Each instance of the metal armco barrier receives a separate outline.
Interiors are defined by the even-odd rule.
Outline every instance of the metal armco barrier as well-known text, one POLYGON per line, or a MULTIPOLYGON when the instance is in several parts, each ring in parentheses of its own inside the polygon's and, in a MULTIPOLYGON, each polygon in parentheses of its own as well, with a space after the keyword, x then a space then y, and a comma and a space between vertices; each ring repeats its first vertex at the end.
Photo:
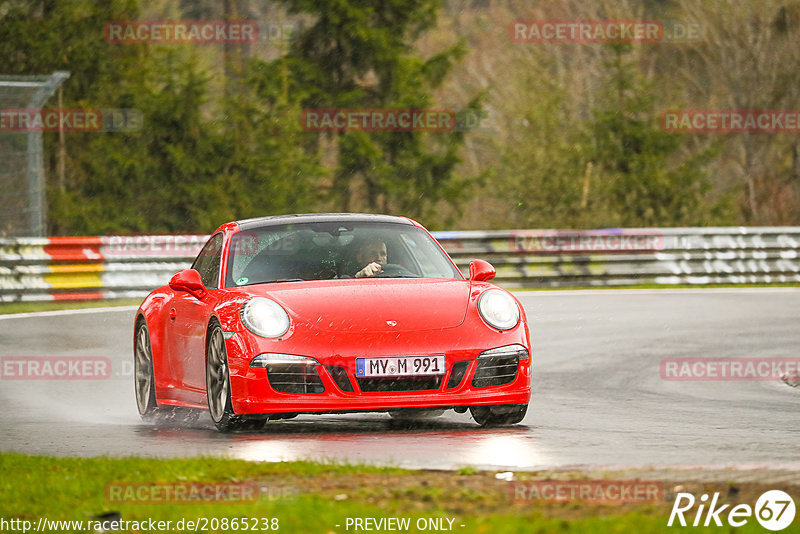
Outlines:
POLYGON ((493 264, 497 270, 496 283, 508 288, 606 286, 644 284, 759 284, 800 282, 800 227, 724 227, 716 228, 622 229, 592 230, 588 231, 530 230, 483 232, 443 232, 435 235, 464 271, 470 259, 481 258, 493 264))
MULTIPOLYGON (((800 227, 777 227, 749 228, 608 229, 587 231, 559 230, 463 231, 433 233, 466 274, 471 259, 485 259, 497 268, 496 283, 508 288, 535 287, 575 287, 650 284, 795 283, 800 282, 800 227)), ((175 272, 189 266, 207 238, 200 235, 144 236, 67 237, 0 239, 0 301, 87 300, 144 296, 151 290, 166 283, 175 272)))

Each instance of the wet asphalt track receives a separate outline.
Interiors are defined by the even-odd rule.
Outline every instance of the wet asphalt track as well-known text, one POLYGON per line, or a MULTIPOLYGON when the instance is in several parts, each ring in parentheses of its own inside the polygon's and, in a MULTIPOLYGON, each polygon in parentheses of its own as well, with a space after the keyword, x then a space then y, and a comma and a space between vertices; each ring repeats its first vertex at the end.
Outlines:
POLYGON ((448 413, 435 421, 410 425, 393 421, 385 414, 302 416, 294 420, 270 422, 261 433, 219 434, 206 414, 188 428, 154 427, 141 422, 136 411, 131 373, 131 329, 134 310, 130 308, 0 318, 0 356, 103 356, 113 360, 114 377, 97 381, 0 380, 0 450, 59 455, 143 455, 160 457, 207 454, 261 461, 276 461, 308 458, 426 468, 554 469, 572 467, 726 467, 800 471, 800 390, 778 382, 682 382, 661 380, 658 363, 665 357, 800 357, 800 289, 678 291, 517 292, 527 311, 534 342, 534 392, 531 407, 522 425, 503 429, 480 429, 467 414, 448 413))

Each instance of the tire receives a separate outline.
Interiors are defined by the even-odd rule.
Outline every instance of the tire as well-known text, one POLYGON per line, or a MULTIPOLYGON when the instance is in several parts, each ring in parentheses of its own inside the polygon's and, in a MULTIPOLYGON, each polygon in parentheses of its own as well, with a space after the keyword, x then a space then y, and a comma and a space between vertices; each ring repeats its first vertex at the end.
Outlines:
POLYGON ((439 417, 445 413, 446 409, 428 409, 424 408, 420 409, 416 408, 411 408, 407 409, 393 410, 388 412, 392 419, 403 421, 419 421, 433 419, 439 417))
POLYGON ((230 379, 225 344, 221 327, 216 321, 212 321, 208 331, 206 353, 206 391, 209 410, 212 420, 219 431, 224 432, 239 430, 256 430, 262 428, 266 421, 265 417, 248 417, 238 416, 233 412, 230 391, 230 379))
POLYGON ((177 406, 158 404, 155 393, 152 348, 148 328, 144 319, 140 319, 136 324, 134 340, 134 369, 135 391, 138 410, 142 419, 146 422, 159 425, 180 426, 192 425, 198 420, 200 412, 194 409, 177 406))
POLYGON ((480 426, 484 427, 513 425, 522 421, 527 411, 528 405, 524 404, 522 405, 506 405, 484 406, 476 406, 470 407, 470 411, 473 418, 480 426))
POLYGON ((145 319, 140 319, 136 325, 134 340, 134 370, 135 390, 137 406, 140 415, 144 421, 150 422, 154 421, 159 408, 156 400, 154 378, 152 351, 149 333, 145 319))

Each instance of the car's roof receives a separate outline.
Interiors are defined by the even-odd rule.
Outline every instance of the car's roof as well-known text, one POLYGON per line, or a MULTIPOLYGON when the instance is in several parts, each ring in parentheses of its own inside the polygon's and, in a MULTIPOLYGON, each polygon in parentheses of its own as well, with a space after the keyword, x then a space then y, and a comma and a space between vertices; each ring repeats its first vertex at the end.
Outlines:
POLYGON ((323 223, 334 222, 360 222, 383 223, 392 223, 408 225, 413 225, 413 223, 409 218, 377 214, 355 213, 314 213, 310 214, 296 214, 269 216, 241 220, 236 222, 243 231, 266 226, 277 225, 292 223, 308 223, 319 222, 323 223))

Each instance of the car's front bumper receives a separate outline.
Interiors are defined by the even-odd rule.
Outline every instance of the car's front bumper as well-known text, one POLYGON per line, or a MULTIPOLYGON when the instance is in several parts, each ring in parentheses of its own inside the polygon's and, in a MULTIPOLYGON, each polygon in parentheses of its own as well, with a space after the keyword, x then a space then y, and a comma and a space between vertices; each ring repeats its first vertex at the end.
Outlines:
MULTIPOLYGON (((232 408, 236 414, 310 413, 330 412, 381 411, 405 408, 449 407, 508 404, 528 404, 531 394, 531 357, 516 360, 516 371, 510 381, 501 385, 480 385, 488 382, 475 378, 481 360, 477 357, 481 350, 466 351, 444 352, 446 360, 446 373, 435 380, 407 378, 397 380, 389 378, 366 380, 355 377, 355 358, 319 359, 320 364, 309 366, 306 374, 313 385, 310 389, 317 392, 286 392, 277 390, 267 368, 231 367, 232 408), (460 365, 462 373, 454 371, 460 365), (413 389, 422 386, 427 389, 413 389)), ((481 362, 483 374, 488 364, 481 362)))

